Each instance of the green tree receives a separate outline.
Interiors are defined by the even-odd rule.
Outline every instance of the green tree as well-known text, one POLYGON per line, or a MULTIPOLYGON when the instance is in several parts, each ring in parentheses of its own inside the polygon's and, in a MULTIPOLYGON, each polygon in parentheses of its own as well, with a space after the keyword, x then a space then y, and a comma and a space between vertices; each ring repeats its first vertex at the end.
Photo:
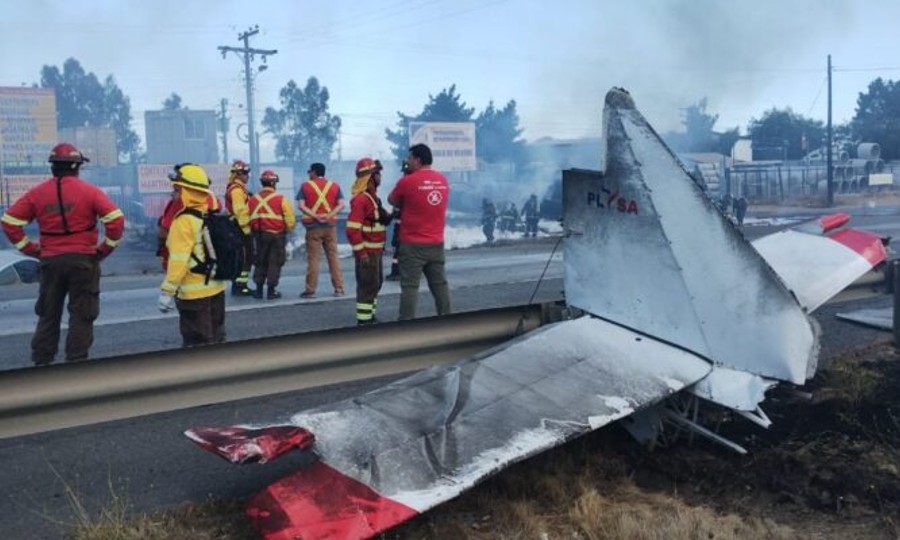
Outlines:
POLYGON ((755 149, 768 148, 774 151, 773 157, 792 159, 799 159, 803 157, 811 150, 822 146, 825 140, 825 129, 821 121, 807 118, 794 112, 789 108, 781 110, 773 108, 764 113, 760 119, 751 118, 748 131, 755 149))
POLYGON ((95 127, 111 127, 116 131, 117 147, 121 159, 136 160, 140 152, 140 139, 131 127, 132 118, 129 99, 116 84, 111 74, 101 83, 95 74, 86 72, 76 59, 70 58, 65 61, 61 70, 55 66, 44 65, 41 70, 41 87, 55 89, 58 117, 58 128, 95 127))
POLYGON ((316 77, 309 77, 305 88, 300 89, 292 79, 281 90, 279 96, 281 109, 267 107, 262 122, 266 132, 272 134, 276 140, 275 154, 278 158, 287 161, 306 164, 317 161, 327 161, 337 140, 337 135, 341 125, 341 118, 330 113, 328 104, 329 94, 327 87, 321 86, 316 77))
MULTIPOLYGON (((471 122, 475 109, 467 107, 465 103, 461 101, 461 96, 456 91, 456 85, 452 84, 449 88, 444 89, 436 95, 429 95, 429 100, 424 107, 421 113, 415 116, 407 115, 398 111, 397 131, 385 130, 387 140, 392 144, 392 151, 400 163, 406 158, 409 145, 409 122, 413 121, 434 122, 471 122)), ((476 145, 478 137, 476 133, 476 145)))
POLYGON ((177 93, 173 92, 170 96, 165 99, 163 103, 163 110, 170 111, 174 111, 181 110, 187 108, 182 106, 182 99, 177 93))
POLYGON ((900 158, 900 82, 877 78, 869 84, 867 92, 860 93, 857 100, 856 113, 851 123, 854 138, 861 141, 879 143, 882 151, 882 158, 887 160, 900 158))
POLYGON ((689 106, 683 110, 682 121, 684 132, 670 132, 665 135, 666 140, 671 144, 676 151, 685 152, 718 152, 730 156, 731 149, 740 136, 738 128, 733 128, 724 132, 715 132, 714 127, 718 120, 719 116, 707 112, 708 100, 704 97, 695 104, 689 106))
POLYGON ((475 120, 476 128, 476 152, 479 159, 491 163, 509 161, 518 164, 522 164, 525 158, 525 148, 524 141, 520 138, 522 130, 519 126, 519 117, 517 113, 515 100, 511 100, 501 109, 496 109, 492 100, 475 120))

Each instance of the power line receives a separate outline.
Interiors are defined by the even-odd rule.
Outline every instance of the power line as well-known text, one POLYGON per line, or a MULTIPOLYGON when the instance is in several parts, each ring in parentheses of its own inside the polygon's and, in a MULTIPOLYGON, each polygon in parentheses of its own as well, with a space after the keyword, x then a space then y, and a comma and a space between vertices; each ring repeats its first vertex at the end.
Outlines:
POLYGON ((827 84, 829 78, 824 77, 822 81, 822 85, 820 86, 812 103, 810 107, 805 116, 809 116, 816 104, 823 90, 827 84))
POLYGON ((258 71, 264 70, 267 56, 277 54, 277 50, 268 50, 252 48, 249 45, 249 38, 259 33, 259 26, 254 26, 238 36, 239 41, 243 41, 243 47, 218 46, 224 59, 229 51, 238 55, 242 59, 244 66, 246 97, 246 106, 248 118, 248 143, 250 147, 250 164, 251 170, 258 170, 258 156, 257 139, 255 134, 253 96, 253 74, 251 70, 251 63, 259 54, 263 64, 258 71))

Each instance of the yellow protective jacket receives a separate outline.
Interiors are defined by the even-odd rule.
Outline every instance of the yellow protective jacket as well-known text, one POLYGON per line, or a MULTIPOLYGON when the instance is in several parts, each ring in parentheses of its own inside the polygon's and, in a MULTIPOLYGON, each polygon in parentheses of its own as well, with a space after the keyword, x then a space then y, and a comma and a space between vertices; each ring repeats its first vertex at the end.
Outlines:
MULTIPOLYGON (((197 261, 204 262, 206 258, 202 237, 203 219, 181 211, 174 219, 168 233, 166 244, 169 254, 169 260, 165 278, 160 289, 165 293, 183 300, 190 300, 210 297, 225 291, 226 282, 210 279, 207 283, 205 274, 191 272, 191 268, 198 264, 197 261)), ((206 212, 207 208, 205 198, 201 201, 187 200, 193 197, 191 190, 182 189, 182 198, 186 208, 194 208, 206 212)))
POLYGON ((234 218, 244 234, 246 235, 250 233, 250 224, 249 195, 246 185, 238 179, 233 177, 226 189, 226 209, 229 215, 234 218))

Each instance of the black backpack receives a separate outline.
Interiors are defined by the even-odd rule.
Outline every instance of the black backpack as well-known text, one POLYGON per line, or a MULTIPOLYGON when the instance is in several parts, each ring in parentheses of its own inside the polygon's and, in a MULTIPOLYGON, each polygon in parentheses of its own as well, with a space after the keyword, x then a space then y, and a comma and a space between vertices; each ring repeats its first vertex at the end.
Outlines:
POLYGON ((207 283, 210 279, 225 281, 232 281, 241 275, 244 261, 243 234, 237 223, 224 214, 210 213, 204 215, 196 209, 184 209, 184 213, 203 219, 203 228, 202 237, 206 261, 199 261, 192 252, 192 257, 197 264, 190 269, 193 273, 205 274, 207 283))

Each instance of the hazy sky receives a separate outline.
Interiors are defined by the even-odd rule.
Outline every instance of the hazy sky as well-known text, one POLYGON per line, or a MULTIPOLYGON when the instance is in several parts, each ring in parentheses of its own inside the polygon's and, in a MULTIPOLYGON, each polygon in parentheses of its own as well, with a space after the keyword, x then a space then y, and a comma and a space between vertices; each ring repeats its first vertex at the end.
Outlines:
MULTIPOLYGON (((900 45, 896 30, 900 14, 899 0, 518 0, 264 0, 250 1, 172 0, 0 0, 1 87, 39 82, 41 65, 60 65, 71 56, 102 79, 111 74, 131 101, 135 129, 143 141, 143 111, 159 109, 164 99, 175 91, 191 109, 216 109, 221 98, 228 99, 233 128, 245 120, 242 63, 232 54, 223 60, 217 45, 239 46, 237 34, 258 23, 260 30, 250 46, 279 50, 256 80, 257 120, 266 106, 278 106, 278 91, 292 78, 301 86, 313 75, 329 90, 331 111, 342 117, 342 157, 352 159, 364 154, 387 155, 384 127, 396 127, 397 111, 416 115, 431 95, 454 83, 468 105, 480 111, 493 99, 499 106, 516 99, 525 138, 599 136, 603 94, 614 85, 630 90, 645 115, 662 132, 679 127, 680 109, 707 96, 709 112, 720 114, 717 130, 738 126, 744 132, 750 119, 773 107, 790 107, 801 115, 826 119, 826 55, 831 53, 834 65, 834 120, 839 123, 853 117, 857 97, 874 78, 900 79, 900 45)), ((230 142, 231 158, 248 154, 232 135, 230 142)), ((263 159, 272 159, 271 142, 263 138, 263 159)))

